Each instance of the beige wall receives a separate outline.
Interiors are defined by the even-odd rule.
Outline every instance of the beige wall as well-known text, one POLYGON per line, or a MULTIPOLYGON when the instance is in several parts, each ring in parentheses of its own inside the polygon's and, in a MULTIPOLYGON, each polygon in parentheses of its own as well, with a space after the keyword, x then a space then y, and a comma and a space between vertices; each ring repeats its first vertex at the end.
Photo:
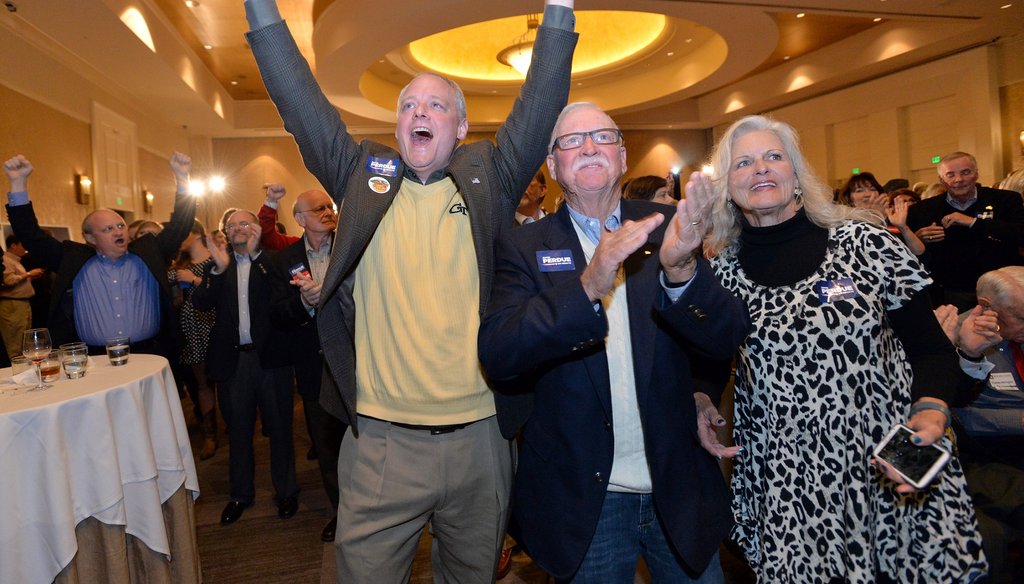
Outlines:
MULTIPOLYGON (((30 195, 41 225, 69 226, 73 238, 81 240, 80 230, 81 220, 91 207, 75 203, 74 175, 79 174, 90 175, 92 166, 90 125, 59 112, 0 84, 0 158, 6 160, 20 153, 32 163, 34 170, 29 180, 30 195)), ((6 193, 10 185, 3 176, 2 192, 6 193)))

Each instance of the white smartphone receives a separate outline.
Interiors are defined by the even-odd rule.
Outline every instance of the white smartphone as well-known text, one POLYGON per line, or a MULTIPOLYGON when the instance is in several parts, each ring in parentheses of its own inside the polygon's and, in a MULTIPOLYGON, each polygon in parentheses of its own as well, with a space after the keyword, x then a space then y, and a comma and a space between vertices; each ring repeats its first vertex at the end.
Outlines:
POLYGON ((925 488, 946 465, 950 457, 950 453, 942 446, 935 444, 924 446, 915 445, 910 439, 915 432, 903 424, 897 424, 889 432, 879 445, 875 449, 872 455, 884 461, 891 467, 908 483, 919 489, 925 488))

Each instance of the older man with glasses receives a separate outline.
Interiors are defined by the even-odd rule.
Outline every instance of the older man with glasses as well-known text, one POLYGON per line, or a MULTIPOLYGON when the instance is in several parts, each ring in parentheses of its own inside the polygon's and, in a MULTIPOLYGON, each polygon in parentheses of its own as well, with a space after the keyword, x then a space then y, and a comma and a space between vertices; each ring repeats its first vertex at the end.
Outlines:
POLYGON ((626 151, 613 120, 593 103, 567 105, 556 122, 547 163, 550 174, 565 190, 566 204, 555 214, 507 233, 498 243, 494 288, 478 339, 481 362, 491 379, 515 392, 534 391, 535 405, 523 428, 523 442, 513 493, 514 535, 537 564, 560 581, 595 583, 632 581, 638 554, 643 556, 655 582, 723 582, 716 550, 732 524, 727 489, 714 457, 737 453, 713 440, 713 426, 723 423, 711 405, 711 397, 698 391, 691 369, 690 354, 721 362, 730 358, 751 326, 743 303, 722 287, 701 254, 700 201, 693 197, 673 207, 646 201, 622 200, 620 182, 626 167, 626 151), (695 438, 699 430, 705 448, 695 438))

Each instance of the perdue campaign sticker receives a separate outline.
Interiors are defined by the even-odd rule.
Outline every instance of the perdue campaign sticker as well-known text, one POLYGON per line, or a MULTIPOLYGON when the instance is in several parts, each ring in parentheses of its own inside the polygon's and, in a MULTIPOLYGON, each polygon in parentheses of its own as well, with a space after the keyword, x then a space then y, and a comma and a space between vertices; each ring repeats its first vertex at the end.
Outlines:
POLYGON ((365 169, 371 173, 389 177, 396 177, 398 169, 398 160, 391 158, 381 158, 370 156, 367 160, 365 169))
POLYGON ((368 181, 369 188, 375 192, 381 194, 385 194, 390 190, 391 186, 387 179, 380 177, 371 177, 368 181))
POLYGON ((300 262, 300 263, 293 265, 289 270, 290 275, 292 275, 294 280, 300 276, 300 275, 308 278, 310 275, 309 269, 307 267, 304 263, 300 262))
POLYGON ((820 301, 824 304, 843 299, 855 298, 859 295, 855 288, 851 278, 845 277, 832 281, 821 281, 817 283, 815 287, 820 301))
POLYGON ((536 252, 538 268, 541 272, 573 271, 575 268, 571 250, 566 249, 562 250, 544 250, 536 252))

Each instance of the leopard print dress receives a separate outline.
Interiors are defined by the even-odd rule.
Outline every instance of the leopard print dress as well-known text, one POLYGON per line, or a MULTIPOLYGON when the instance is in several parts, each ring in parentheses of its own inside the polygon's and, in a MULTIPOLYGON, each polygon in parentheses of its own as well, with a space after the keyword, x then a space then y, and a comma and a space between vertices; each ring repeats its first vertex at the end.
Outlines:
POLYGON ((735 387, 735 441, 747 450, 735 467, 732 483, 736 524, 733 534, 761 582, 811 584, 841 578, 852 584, 873 584, 881 573, 900 583, 971 582, 987 570, 960 464, 954 459, 926 491, 909 496, 897 495, 893 484, 868 465, 870 454, 894 423, 906 421, 911 403, 911 371, 901 344, 886 321, 885 311, 896 309, 931 282, 919 263, 896 239, 879 228, 858 222, 849 222, 830 230, 825 260, 815 273, 792 286, 767 288, 749 280, 732 251, 718 256, 712 262, 724 286, 746 301, 755 327, 741 348, 735 387), (824 304, 814 286, 820 281, 831 281, 851 277, 858 295, 824 304))

